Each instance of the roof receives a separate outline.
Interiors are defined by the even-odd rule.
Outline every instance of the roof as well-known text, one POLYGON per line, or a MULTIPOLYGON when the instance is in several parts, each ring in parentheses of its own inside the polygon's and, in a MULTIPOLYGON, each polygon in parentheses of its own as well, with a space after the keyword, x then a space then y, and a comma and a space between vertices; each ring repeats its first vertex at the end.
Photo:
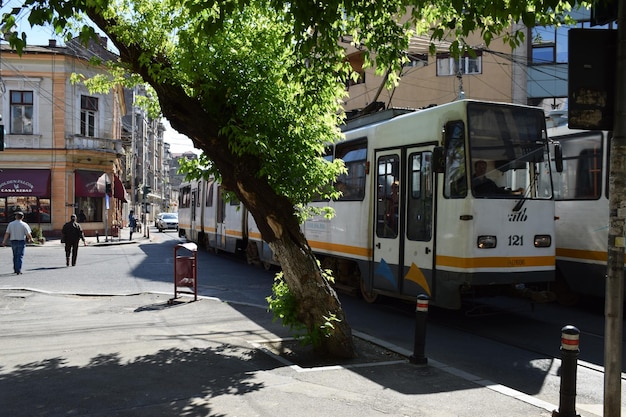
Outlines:
MULTIPOLYGON (((60 47, 54 38, 50 40, 48 45, 26 45, 23 49, 23 54, 60 54, 88 60, 94 57, 94 56, 106 61, 117 60, 119 57, 114 53, 106 49, 107 43, 106 38, 101 37, 99 41, 91 39, 86 46, 82 44, 78 38, 74 38, 68 41, 66 45, 60 47)), ((9 44, 0 44, 0 51, 16 52, 9 44)))

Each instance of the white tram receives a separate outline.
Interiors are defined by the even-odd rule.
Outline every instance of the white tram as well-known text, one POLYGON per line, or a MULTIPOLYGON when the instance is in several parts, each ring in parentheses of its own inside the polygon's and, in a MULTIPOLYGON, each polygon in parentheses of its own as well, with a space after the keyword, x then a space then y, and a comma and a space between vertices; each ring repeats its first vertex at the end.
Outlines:
POLYGON ((554 174, 555 211, 557 216, 556 229, 556 252, 557 274, 574 294, 604 297, 606 285, 609 214, 608 188, 610 131, 589 131, 569 129, 566 124, 547 129, 550 139, 559 143, 562 155, 563 170, 554 174))
MULTIPOLYGON (((336 214, 331 220, 321 217, 308 219, 303 226, 304 233, 325 268, 334 269, 337 287, 359 290, 369 302, 379 294, 414 300, 419 293, 429 295, 432 304, 448 308, 460 308, 462 295, 479 291, 546 284, 554 279, 555 260, 554 235, 555 226, 549 151, 543 110, 533 107, 468 100, 463 100, 418 111, 388 110, 350 123, 344 127, 345 139, 330 147, 327 158, 342 158, 348 171, 337 179, 337 187, 344 194, 336 201, 317 201, 312 205, 333 207, 336 214), (476 167, 486 171, 474 179, 476 167)), ((183 183, 180 194, 179 231, 190 239, 217 249, 232 251, 239 249, 258 256, 265 265, 273 263, 272 255, 261 239, 253 220, 244 209, 220 201, 219 185, 208 182, 183 183)))

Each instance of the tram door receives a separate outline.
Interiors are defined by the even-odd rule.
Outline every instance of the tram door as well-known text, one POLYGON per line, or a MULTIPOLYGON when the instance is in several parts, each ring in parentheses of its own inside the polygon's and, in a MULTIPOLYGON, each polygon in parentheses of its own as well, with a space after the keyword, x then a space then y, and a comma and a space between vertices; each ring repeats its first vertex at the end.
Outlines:
POLYGON ((376 194, 374 212, 373 258, 374 262, 372 270, 372 287, 377 290, 390 291, 396 293, 401 291, 400 268, 401 222, 403 215, 402 189, 404 185, 400 178, 401 149, 378 151, 375 154, 376 166, 376 194))
POLYGON ((218 185, 217 192, 217 199, 216 222, 216 247, 219 249, 224 249, 226 246, 226 226, 225 222, 226 210, 226 203, 223 197, 222 187, 218 185))
POLYGON ((434 217, 434 201, 435 195, 432 168, 432 149, 422 147, 406 149, 405 209, 406 217, 404 222, 405 228, 403 251, 403 261, 404 269, 402 285, 402 294, 412 296, 423 294, 433 297, 432 273, 435 253, 433 231, 434 217))
POLYGON ((431 165, 432 153, 429 148, 410 148, 376 152, 376 175, 377 195, 375 207, 375 222, 373 257, 374 261, 373 274, 373 288, 377 290, 389 291, 399 294, 414 296, 421 294, 431 295, 430 282, 434 256, 433 247, 433 200, 434 196, 431 165))

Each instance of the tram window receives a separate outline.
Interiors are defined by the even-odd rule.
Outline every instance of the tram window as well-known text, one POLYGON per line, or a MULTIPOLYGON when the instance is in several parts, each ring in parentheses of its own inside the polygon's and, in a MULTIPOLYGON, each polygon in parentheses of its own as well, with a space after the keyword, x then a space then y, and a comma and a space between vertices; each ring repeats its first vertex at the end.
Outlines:
POLYGON ((376 233, 378 237, 387 238, 394 238, 398 236, 399 204, 400 191, 399 174, 399 159, 398 155, 387 155, 378 158, 377 183, 378 190, 377 201, 377 218, 376 233))
POLYGON ((213 197, 214 183, 212 182, 211 181, 208 185, 208 187, 206 199, 206 207, 212 207, 213 205, 213 197))
POLYGON ((563 162, 564 168, 562 173, 556 173, 554 183, 556 200, 591 200, 600 198, 602 190, 603 167, 602 154, 602 137, 601 133, 592 132, 585 135, 560 139, 563 153, 563 162))
POLYGON ((182 188, 181 188, 179 197, 180 201, 179 204, 181 208, 189 208, 190 206, 190 198, 191 188, 190 186, 186 186, 182 188))
POLYGON ((423 152, 409 155, 409 192, 407 204, 407 237, 409 240, 422 241, 430 241, 432 234, 432 206, 433 202, 432 197, 432 152, 423 152))
POLYGON ((601 191, 601 173, 602 171, 601 156, 596 148, 582 151, 581 153, 576 176, 576 198, 589 198, 594 199, 599 198, 601 191))
POLYGON ((358 201, 363 200, 365 193, 366 163, 367 159, 367 140, 359 140, 346 143, 337 144, 336 148, 335 157, 344 161, 347 172, 341 175, 337 178, 337 188, 342 192, 342 196, 337 200, 342 201, 358 201))
POLYGON ((455 121, 446 123, 446 154, 444 188, 444 196, 450 198, 464 198, 467 194, 467 185, 465 157, 465 129, 463 121, 455 121))

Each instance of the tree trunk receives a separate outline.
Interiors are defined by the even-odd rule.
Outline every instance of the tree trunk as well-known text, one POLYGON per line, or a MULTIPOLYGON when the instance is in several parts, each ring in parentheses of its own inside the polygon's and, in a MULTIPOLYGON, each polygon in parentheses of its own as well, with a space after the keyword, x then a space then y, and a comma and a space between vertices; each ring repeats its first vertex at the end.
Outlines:
POLYGON ((327 337, 323 337, 318 350, 318 354, 342 358, 350 358, 356 356, 351 331, 340 303, 334 290, 322 275, 314 255, 308 247, 302 248, 289 239, 280 239, 270 243, 270 247, 280 261, 284 278, 292 294, 298 301, 298 319, 305 324, 309 332, 319 328, 326 321, 325 317, 334 317, 339 321, 333 321, 333 330, 327 337))
POLYGON ((115 23, 104 18, 97 9, 86 8, 87 15, 106 32, 119 50, 122 61, 129 65, 129 70, 141 75, 154 89, 158 95, 162 113, 174 129, 190 138, 217 167, 222 177, 222 185, 234 193, 252 214, 263 237, 275 254, 283 269, 283 276, 291 292, 298 302, 299 318, 309 331, 318 328, 327 321, 326 317, 333 317, 334 331, 322 340, 320 353, 347 358, 356 356, 350 328, 336 293, 322 275, 315 258, 301 230, 291 201, 274 190, 267 179, 259 176, 262 156, 239 154, 233 151, 229 143, 229 139, 220 133, 231 117, 226 99, 217 91, 213 97, 213 114, 200 106, 197 99, 190 97, 182 86, 154 76, 151 65, 162 69, 171 67, 165 56, 155 56, 153 62, 146 63, 138 59, 143 52, 138 44, 122 42, 112 28, 115 23))
POLYGON ((293 204, 285 197, 277 195, 267 182, 252 174, 256 172, 254 161, 240 161, 237 168, 233 172, 225 167, 222 171, 223 181, 227 188, 234 191, 253 216, 262 235, 281 264, 284 279, 291 293, 298 302, 298 318, 306 327, 309 332, 319 329, 332 316, 333 331, 323 338, 317 350, 319 354, 341 358, 351 358, 356 356, 351 330, 335 291, 323 275, 317 261, 302 232, 294 211, 293 204), (233 182, 232 172, 237 173, 237 178, 233 182))

